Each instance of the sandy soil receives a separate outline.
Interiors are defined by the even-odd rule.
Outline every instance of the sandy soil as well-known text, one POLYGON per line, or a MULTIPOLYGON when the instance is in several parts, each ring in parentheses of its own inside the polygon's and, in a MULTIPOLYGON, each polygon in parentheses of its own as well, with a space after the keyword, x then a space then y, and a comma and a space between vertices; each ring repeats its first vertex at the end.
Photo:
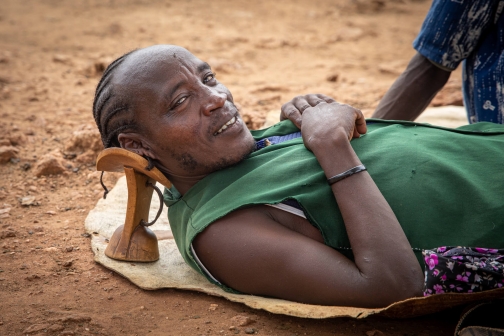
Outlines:
MULTIPOLYGON (((278 110, 282 103, 298 94, 321 92, 363 109, 369 116, 386 90, 414 53, 411 44, 430 5, 430 1, 412 0, 319 0, 246 1, 242 0, 191 1, 141 0, 2 0, 0 7, 0 151, 5 159, 0 165, 0 335, 94 335, 228 335, 252 333, 270 335, 442 335, 453 333, 459 311, 407 320, 368 319, 364 320, 336 319, 320 321, 277 316, 199 293, 174 290, 144 291, 94 262, 83 224, 85 217, 102 193, 94 166, 94 157, 99 150, 91 110, 94 89, 104 68, 110 61, 131 49, 161 43, 181 44, 213 66, 219 79, 231 89, 250 128, 260 128, 268 111, 278 110), (238 315, 248 317, 250 325, 240 326, 238 315), (53 168, 52 175, 36 175, 48 167, 53 168)), ((433 102, 437 105, 460 103, 460 73, 456 71, 447 87, 433 102)), ((106 183, 111 186, 119 176, 108 173, 106 183)))

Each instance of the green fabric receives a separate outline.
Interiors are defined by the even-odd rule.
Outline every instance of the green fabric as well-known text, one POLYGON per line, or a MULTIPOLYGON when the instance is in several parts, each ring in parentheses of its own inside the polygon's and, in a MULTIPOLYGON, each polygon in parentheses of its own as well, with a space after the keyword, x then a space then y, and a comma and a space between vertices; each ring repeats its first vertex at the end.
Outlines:
MULTIPOLYGON (((422 266, 421 250, 447 245, 504 248, 504 126, 488 123, 479 123, 455 129, 449 129, 410 122, 391 122, 369 119, 374 122, 368 125, 368 133, 351 141, 352 146, 392 208, 403 228, 422 266)), ((209 278, 198 266, 190 250, 191 243, 195 236, 213 222, 234 210, 255 204, 274 204, 290 198, 295 199, 300 203, 309 221, 321 231, 326 244, 339 250, 351 258, 350 245, 339 209, 321 168, 313 154, 304 147, 301 137, 258 150, 238 164, 207 176, 190 189, 182 198, 175 189, 165 190, 165 203, 169 207, 168 216, 175 240, 184 259, 193 268, 209 278)), ((252 132, 256 140, 271 136, 290 134, 299 130, 290 122, 285 121, 267 129, 252 132)))

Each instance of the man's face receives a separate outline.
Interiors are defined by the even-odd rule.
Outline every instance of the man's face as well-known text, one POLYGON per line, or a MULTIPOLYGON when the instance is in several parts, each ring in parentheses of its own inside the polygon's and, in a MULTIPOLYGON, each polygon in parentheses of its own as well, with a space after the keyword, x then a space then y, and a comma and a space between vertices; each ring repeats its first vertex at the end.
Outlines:
POLYGON ((239 115, 230 92, 226 87, 217 81, 209 65, 182 48, 173 46, 155 46, 134 52, 121 64, 113 78, 117 85, 122 86, 126 94, 131 95, 136 118, 140 128, 140 132, 152 153, 148 156, 153 157, 169 175, 188 176, 205 175, 238 162, 252 151, 255 143, 245 124, 239 115))

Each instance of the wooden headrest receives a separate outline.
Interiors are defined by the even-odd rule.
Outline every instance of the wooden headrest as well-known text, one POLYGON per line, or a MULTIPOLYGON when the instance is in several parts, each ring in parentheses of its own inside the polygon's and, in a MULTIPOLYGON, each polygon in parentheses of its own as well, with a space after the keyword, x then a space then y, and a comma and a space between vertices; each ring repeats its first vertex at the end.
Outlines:
POLYGON ((146 159, 139 155, 127 150, 120 148, 107 148, 100 153, 96 162, 96 168, 98 171, 121 172, 123 171, 125 167, 133 168, 137 172, 148 176, 168 188, 172 186, 171 182, 164 176, 164 174, 155 167, 150 170, 145 169, 149 163, 146 159))

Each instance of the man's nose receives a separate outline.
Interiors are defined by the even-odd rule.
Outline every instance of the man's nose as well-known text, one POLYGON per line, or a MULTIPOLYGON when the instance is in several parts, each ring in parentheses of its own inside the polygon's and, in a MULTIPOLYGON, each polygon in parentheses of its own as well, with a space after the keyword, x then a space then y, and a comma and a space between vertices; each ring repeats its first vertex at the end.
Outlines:
POLYGON ((203 113, 208 116, 215 110, 219 108, 223 107, 227 99, 227 95, 225 93, 216 91, 216 90, 209 89, 205 98, 205 101, 202 107, 203 107, 203 113))

